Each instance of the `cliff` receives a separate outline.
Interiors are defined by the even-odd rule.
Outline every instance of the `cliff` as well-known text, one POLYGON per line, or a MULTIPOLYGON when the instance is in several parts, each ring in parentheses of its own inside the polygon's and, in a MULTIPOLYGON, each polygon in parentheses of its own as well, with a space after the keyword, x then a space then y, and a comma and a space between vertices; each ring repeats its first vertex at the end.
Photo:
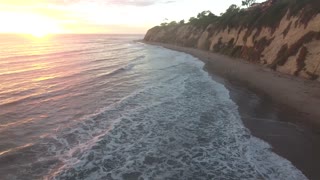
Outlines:
POLYGON ((247 9, 239 9, 234 6, 229 8, 226 13, 219 17, 215 16, 211 16, 211 22, 198 20, 194 22, 190 22, 186 24, 178 24, 154 27, 147 32, 144 39, 146 41, 166 43, 187 47, 191 47, 227 55, 267 66, 277 71, 288 74, 301 77, 320 81, 320 0, 270 0, 263 3, 257 4, 247 9))

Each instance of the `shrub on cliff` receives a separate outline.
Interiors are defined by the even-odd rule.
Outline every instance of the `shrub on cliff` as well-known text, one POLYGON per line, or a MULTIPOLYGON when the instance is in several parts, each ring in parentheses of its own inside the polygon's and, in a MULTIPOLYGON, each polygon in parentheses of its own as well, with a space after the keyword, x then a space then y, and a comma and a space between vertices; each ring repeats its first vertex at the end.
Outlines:
POLYGON ((249 7, 257 1, 253 0, 245 0, 243 1, 242 2, 242 6, 246 6, 249 7))
MULTIPOLYGON (((196 16, 198 17, 191 17, 188 23, 197 26, 207 26, 210 24, 215 24, 215 27, 219 29, 223 29, 227 27, 250 27, 254 26, 256 28, 262 27, 264 26, 273 28, 277 26, 284 15, 289 12, 288 16, 294 16, 301 12, 300 22, 307 24, 310 19, 320 12, 320 0, 269 0, 263 3, 257 4, 251 7, 243 9, 233 4, 223 13, 219 16, 216 16, 209 11, 204 11, 196 16)), ((244 5, 250 6, 254 1, 249 0, 245 0, 244 5)))
POLYGON ((254 23, 249 23, 258 28, 263 26, 267 27, 271 27, 274 28, 278 26, 282 18, 288 11, 288 17, 295 16, 296 16, 299 12, 300 16, 299 18, 302 23, 307 24, 311 18, 315 16, 316 14, 320 13, 320 1, 318 0, 268 0, 264 5, 257 8, 255 9, 260 11, 260 15, 256 13, 257 18, 254 23))
POLYGON ((200 26, 204 27, 204 28, 210 24, 214 23, 215 22, 216 22, 218 16, 214 15, 212 12, 208 11, 204 11, 200 13, 196 16, 198 17, 191 17, 189 20, 189 24, 195 25, 196 26, 200 26))
POLYGON ((179 24, 175 21, 170 22, 168 25, 170 26, 179 24))
POLYGON ((217 24, 218 22, 218 26, 227 26, 232 27, 237 26, 239 20, 237 16, 239 16, 241 9, 237 5, 233 4, 226 10, 226 12, 222 14, 221 15, 218 19, 217 24))
MULTIPOLYGON (((255 5, 248 8, 242 9, 236 5, 232 5, 223 13, 219 16, 214 15, 211 11, 204 11, 200 13, 195 17, 191 17, 187 23, 197 27, 206 28, 209 24, 213 24, 216 29, 224 29, 228 27, 232 28, 243 27, 250 28, 248 29, 254 28, 269 27, 274 28, 278 26, 282 18, 289 11, 288 17, 293 16, 300 15, 299 19, 300 23, 307 24, 316 14, 320 13, 320 0, 268 0, 263 3, 256 3, 255 5)), ((170 26, 181 25, 185 24, 184 20, 179 23, 174 22, 168 23, 162 23, 161 26, 170 26)), ((244 0, 244 5, 250 6, 255 1, 251 0, 244 0)))

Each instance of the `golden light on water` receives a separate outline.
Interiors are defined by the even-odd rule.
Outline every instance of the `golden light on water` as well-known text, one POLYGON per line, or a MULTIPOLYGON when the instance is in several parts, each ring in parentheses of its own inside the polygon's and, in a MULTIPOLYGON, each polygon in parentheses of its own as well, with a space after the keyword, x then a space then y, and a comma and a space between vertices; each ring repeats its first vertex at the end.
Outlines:
POLYGON ((31 35, 36 38, 42 38, 48 35, 50 33, 44 32, 39 32, 41 31, 38 32, 34 31, 36 32, 32 32, 31 35))
POLYGON ((27 143, 29 144, 26 144, 22 146, 15 148, 13 148, 0 152, 0 156, 5 154, 8 153, 19 150, 20 149, 21 149, 34 145, 31 143, 27 143))

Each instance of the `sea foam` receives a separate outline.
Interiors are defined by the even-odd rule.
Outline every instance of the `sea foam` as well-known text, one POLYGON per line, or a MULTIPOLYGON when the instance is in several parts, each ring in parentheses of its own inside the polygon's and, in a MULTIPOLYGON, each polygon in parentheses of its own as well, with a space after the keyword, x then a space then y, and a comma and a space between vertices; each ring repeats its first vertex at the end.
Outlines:
POLYGON ((237 106, 230 98, 228 90, 222 85, 214 81, 210 77, 203 69, 203 63, 189 55, 160 48, 147 46, 143 56, 144 62, 136 69, 150 76, 143 81, 145 87, 131 94, 115 104, 105 109, 94 117, 86 121, 63 133, 78 136, 74 139, 86 139, 86 143, 77 145, 63 154, 64 165, 51 174, 47 179, 66 179, 70 178, 87 179, 198 179, 304 179, 307 178, 288 161, 272 152, 270 145, 257 138, 253 137, 243 124, 239 115, 237 106))

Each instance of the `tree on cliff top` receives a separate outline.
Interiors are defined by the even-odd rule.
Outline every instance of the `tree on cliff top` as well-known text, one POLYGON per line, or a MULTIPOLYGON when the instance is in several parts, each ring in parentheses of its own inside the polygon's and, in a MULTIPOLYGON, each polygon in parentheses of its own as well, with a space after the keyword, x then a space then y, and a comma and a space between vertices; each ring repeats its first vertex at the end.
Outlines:
MULTIPOLYGON (((233 4, 223 13, 221 13, 219 17, 215 15, 209 11, 204 11, 189 19, 189 22, 180 21, 177 25, 189 24, 195 26, 205 28, 210 24, 213 24, 216 29, 220 29, 238 27, 246 27, 248 28, 253 27, 257 28, 262 27, 267 27, 276 28, 285 14, 289 11, 289 16, 297 16, 298 13, 300 13, 299 18, 300 16, 299 22, 300 22, 306 25, 313 17, 320 13, 320 0, 268 0, 264 3, 262 3, 254 8, 242 9, 238 6, 233 4)), ((253 7, 252 6, 255 0, 243 0, 243 6, 253 7)), ((168 26, 169 24, 165 18, 165 22, 160 25, 162 26, 168 26)), ((172 22, 171 25, 176 25, 176 22, 172 22)))
POLYGON ((215 22, 217 18, 216 14, 215 16, 211 11, 204 11, 200 13, 198 13, 197 17, 192 17, 189 19, 189 23, 197 26, 206 26, 211 23, 215 22))
POLYGON ((214 16, 214 15, 211 11, 207 10, 209 11, 204 11, 200 13, 198 13, 197 18, 200 19, 212 16, 214 16))
POLYGON ((239 21, 238 16, 239 18, 239 14, 241 11, 240 7, 234 4, 233 4, 231 5, 230 5, 228 9, 227 9, 225 13, 222 13, 217 22, 218 22, 219 25, 225 27, 223 26, 235 27, 239 21))
POLYGON ((185 20, 182 20, 178 23, 181 25, 185 24, 185 20))
POLYGON ((242 2, 242 6, 245 6, 249 7, 257 1, 255 0, 245 0, 243 1, 242 2))
POLYGON ((165 22, 160 24, 162 26, 167 26, 169 24, 165 22))
POLYGON ((173 21, 168 24, 170 26, 176 25, 179 24, 175 21, 173 21))

